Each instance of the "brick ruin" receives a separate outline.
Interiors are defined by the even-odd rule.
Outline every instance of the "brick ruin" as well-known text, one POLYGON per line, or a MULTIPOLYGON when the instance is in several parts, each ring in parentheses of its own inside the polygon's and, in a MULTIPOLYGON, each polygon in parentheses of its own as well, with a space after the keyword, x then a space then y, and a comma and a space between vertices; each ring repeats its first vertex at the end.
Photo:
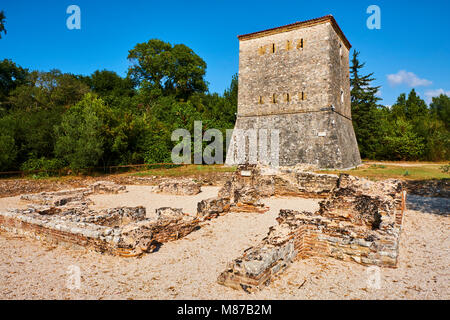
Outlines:
POLYGON ((222 215, 230 212, 256 212, 263 213, 268 210, 261 201, 261 199, 273 196, 286 196, 316 198, 326 198, 336 186, 339 178, 337 175, 327 174, 319 174, 311 172, 300 171, 293 168, 287 167, 274 171, 270 168, 256 165, 245 164, 238 166, 236 171, 232 176, 219 191, 217 197, 206 199, 198 203, 197 214, 204 219, 208 219, 222 215))
POLYGON ((201 183, 195 181, 191 179, 169 179, 161 182, 155 187, 155 192, 176 195, 198 195, 201 191, 201 183))
POLYGON ((181 238, 198 228, 199 220, 183 213, 181 209, 165 208, 156 209, 155 217, 147 218, 145 208, 141 206, 135 207, 120 207, 95 211, 88 206, 93 203, 87 196, 98 193, 119 193, 126 192, 126 187, 108 182, 97 182, 89 187, 76 189, 27 195, 22 195, 21 200, 31 202, 27 209, 16 209, 5 212, 0 212, 0 228, 6 231, 18 233, 54 243, 61 242, 83 247, 97 251, 127 257, 136 256, 146 252, 152 252, 163 243, 181 238))
MULTIPOLYGON (((316 212, 297 210, 280 210, 276 226, 271 227, 267 235, 260 244, 245 250, 242 256, 231 262, 218 278, 218 282, 226 286, 251 292, 265 287, 295 260, 315 256, 329 257, 365 265, 374 265, 382 267, 397 267, 398 249, 406 197, 402 183, 396 179, 376 182, 343 174, 335 175, 305 172, 288 167, 280 167, 277 171, 256 165, 240 165, 231 177, 219 191, 217 197, 199 201, 197 217, 184 214, 182 209, 166 207, 157 209, 154 216, 149 218, 144 207, 121 207, 98 210, 90 208, 93 203, 89 196, 100 193, 122 193, 127 191, 125 186, 109 182, 98 182, 86 188, 22 195, 21 200, 28 202, 28 209, 15 209, 0 213, 0 229, 54 243, 63 243, 123 257, 132 257, 152 252, 164 243, 182 238, 200 227, 201 222, 232 212, 249 212, 262 214, 268 210, 262 199, 275 196, 296 196, 322 199, 316 212)), ((184 183, 164 181, 155 191, 191 194, 197 192, 193 182, 184 183)))
POLYGON ((316 212, 281 210, 277 219, 278 225, 270 228, 266 238, 257 246, 247 249, 242 256, 234 260, 218 278, 218 283, 237 289, 242 289, 247 292, 258 290, 269 284, 273 277, 289 266, 294 260, 314 256, 325 256, 366 265, 374 265, 382 267, 397 267, 398 247, 406 198, 406 194, 403 190, 401 182, 397 180, 388 180, 380 182, 375 182, 342 174, 336 182, 336 187, 331 191, 326 199, 320 202, 320 209, 316 212))

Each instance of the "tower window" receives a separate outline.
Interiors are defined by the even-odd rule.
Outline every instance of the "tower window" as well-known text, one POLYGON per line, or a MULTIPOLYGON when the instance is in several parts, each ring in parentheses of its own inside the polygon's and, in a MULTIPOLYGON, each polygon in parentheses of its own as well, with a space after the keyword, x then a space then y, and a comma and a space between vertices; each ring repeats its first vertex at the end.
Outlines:
POLYGON ((264 103, 263 98, 262 96, 259 96, 259 104, 263 104, 264 103))
POLYGON ((277 103, 276 96, 275 92, 272 96, 272 103, 277 103))
POLYGON ((341 88, 341 102, 343 105, 344 101, 344 92, 341 88))
POLYGON ((260 55, 264 55, 265 53, 265 46, 262 46, 258 48, 258 54, 260 55))
POLYGON ((288 51, 292 49, 292 42, 289 40, 287 40, 286 43, 286 51, 288 51))
POLYGON ((302 91, 302 92, 299 93, 299 99, 302 100, 306 100, 306 93, 302 91))
POLYGON ((300 40, 299 38, 297 45, 297 49, 303 49, 304 47, 304 40, 302 37, 300 40))
POLYGON ((271 52, 274 53, 275 53, 276 49, 275 44, 273 43, 271 48, 271 52))
POLYGON ((290 97, 289 93, 286 93, 285 100, 286 102, 290 102, 290 97))

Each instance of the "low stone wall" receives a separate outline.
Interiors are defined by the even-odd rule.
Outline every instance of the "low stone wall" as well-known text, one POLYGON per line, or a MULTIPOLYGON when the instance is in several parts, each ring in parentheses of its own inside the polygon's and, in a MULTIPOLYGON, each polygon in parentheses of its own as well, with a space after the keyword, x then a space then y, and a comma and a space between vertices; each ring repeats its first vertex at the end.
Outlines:
POLYGON ((337 186, 339 177, 337 175, 319 174, 308 172, 297 171, 292 169, 286 169, 274 170, 269 168, 252 165, 240 165, 232 176, 219 191, 217 197, 204 200, 198 203, 198 208, 197 213, 199 217, 204 218, 216 217, 231 211, 263 213, 268 210, 261 201, 262 198, 274 196, 295 196, 313 198, 326 198, 337 186))
POLYGON ((169 218, 162 216, 156 219, 145 219, 145 207, 122 207, 107 210, 85 217, 74 215, 43 216, 28 210, 17 210, 13 212, 0 212, 0 228, 8 232, 16 233, 42 240, 57 243, 62 242, 67 243, 101 252, 124 256, 134 256, 147 252, 151 252, 163 243, 181 238, 198 228, 198 220, 185 215, 169 218))
POLYGON ((201 193, 201 183, 196 182, 192 180, 167 180, 158 184, 154 192, 163 193, 177 195, 195 195, 201 193))
POLYGON ((271 227, 267 236, 260 245, 250 248, 240 257, 228 265, 226 269, 218 278, 218 283, 237 289, 242 289, 248 292, 258 290, 270 283, 272 278, 291 264, 293 260, 313 256, 326 256, 367 265, 375 265, 383 267, 396 267, 398 256, 398 246, 406 198, 406 193, 402 191, 401 181, 391 180, 376 183, 342 174, 338 182, 338 186, 327 199, 320 203, 320 209, 314 213, 304 211, 280 210, 277 226, 271 227))
POLYGON ((18 233, 35 238, 57 243, 61 242, 83 247, 101 252, 124 256, 134 256, 153 251, 163 243, 183 237, 198 228, 199 220, 183 213, 181 209, 165 208, 157 209, 155 218, 146 218, 146 211, 144 207, 119 207, 97 211, 89 208, 90 199, 85 196, 95 192, 106 193, 116 193, 125 191, 125 186, 102 182, 88 188, 69 190, 33 195, 26 195, 21 198, 32 202, 28 209, 0 212, 0 228, 9 232, 18 233))
POLYGON ((117 184, 113 182, 109 181, 99 181, 89 186, 93 194, 94 193, 111 193, 115 194, 122 193, 126 192, 126 186, 124 185, 117 184))
POLYGON ((311 198, 325 198, 336 188, 339 177, 337 175, 329 174, 321 174, 310 172, 298 172, 290 170, 282 170, 279 175, 274 177, 274 195, 283 196, 297 196, 311 198))

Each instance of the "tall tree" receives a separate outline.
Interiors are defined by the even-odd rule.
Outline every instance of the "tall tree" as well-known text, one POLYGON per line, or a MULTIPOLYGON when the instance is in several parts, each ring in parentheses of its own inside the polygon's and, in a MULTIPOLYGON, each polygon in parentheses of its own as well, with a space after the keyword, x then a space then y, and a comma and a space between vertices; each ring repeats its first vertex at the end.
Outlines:
POLYGON ((134 86, 132 81, 128 78, 123 78, 119 76, 116 72, 107 70, 97 70, 90 76, 76 76, 91 88, 91 90, 98 94, 100 97, 115 96, 119 97, 124 96, 128 97, 134 95, 134 86))
POLYGON ((5 59, 0 62, 0 110, 8 108, 7 98, 12 91, 17 87, 26 84, 28 75, 28 70, 16 65, 12 60, 5 59))
POLYGON ((133 64, 129 69, 128 75, 139 87, 150 90, 152 96, 164 94, 174 94, 178 97, 185 100, 193 93, 198 92, 204 92, 208 89, 204 78, 206 71, 206 63, 190 48, 182 44, 172 45, 157 39, 152 39, 147 42, 137 44, 129 53, 128 58, 133 64))
POLYGON ((350 68, 351 78, 350 77, 351 92, 351 101, 353 124, 360 152, 363 158, 375 158, 382 146, 380 139, 382 135, 381 116, 376 103, 381 99, 375 96, 380 87, 378 86, 371 86, 372 81, 374 81, 373 74, 361 75, 361 69, 366 65, 358 60, 359 52, 354 50, 350 68))
POLYGON ((56 154, 67 162, 71 168, 76 170, 96 166, 100 161, 104 153, 105 134, 106 128, 105 114, 109 113, 102 100, 97 98, 88 92, 81 101, 71 108, 65 113, 59 126, 55 126, 57 137, 55 148, 56 154))
POLYGON ((0 40, 2 37, 2 32, 6 35, 7 32, 5 27, 6 19, 5 15, 3 10, 1 11, 0 12, 0 40))
POLYGON ((448 130, 450 130, 450 97, 446 95, 442 94, 440 96, 432 98, 432 102, 430 105, 430 110, 432 115, 443 122, 448 130))

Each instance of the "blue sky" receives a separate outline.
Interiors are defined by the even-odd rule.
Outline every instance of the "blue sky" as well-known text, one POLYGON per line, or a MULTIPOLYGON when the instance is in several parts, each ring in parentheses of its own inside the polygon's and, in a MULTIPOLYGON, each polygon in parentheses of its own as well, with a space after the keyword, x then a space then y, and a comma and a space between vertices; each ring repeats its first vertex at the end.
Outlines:
POLYGON ((0 10, 4 10, 7 18, 7 35, 0 40, 0 59, 9 58, 24 67, 46 71, 56 67, 62 71, 80 74, 89 74, 98 69, 114 70, 123 77, 128 69, 127 53, 137 43, 156 38, 172 43, 183 43, 190 47, 207 62, 206 78, 210 85, 210 91, 222 93, 229 85, 232 75, 238 71, 238 35, 326 15, 332 14, 355 49, 361 52, 360 59, 366 63, 365 72, 374 72, 375 84, 381 85, 380 95, 383 104, 392 105, 400 93, 410 91, 413 86, 426 101, 441 91, 450 94, 450 43, 448 33, 450 29, 450 0, 408 1, 353 1, 349 0, 333 1, 283 1, 233 1, 227 0, 153 1, 53 0, 39 1, 1 0, 0 10), (70 30, 66 27, 67 7, 73 4, 81 8, 81 30, 70 30), (366 12, 368 5, 378 5, 381 10, 381 30, 369 30, 365 24, 369 16, 366 12))

